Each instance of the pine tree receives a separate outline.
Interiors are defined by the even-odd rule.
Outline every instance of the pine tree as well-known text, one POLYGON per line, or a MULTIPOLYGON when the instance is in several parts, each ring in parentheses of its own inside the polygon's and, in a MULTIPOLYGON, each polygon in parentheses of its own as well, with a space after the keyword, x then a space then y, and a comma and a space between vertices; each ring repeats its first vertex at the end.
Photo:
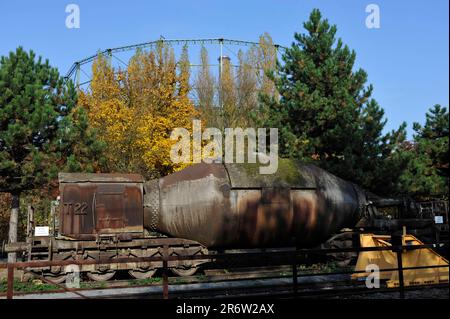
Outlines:
POLYGON ((409 193, 425 199, 431 196, 444 196, 448 198, 448 180, 449 158, 449 114, 447 108, 437 104, 430 108, 426 115, 426 122, 423 127, 418 123, 414 123, 414 141, 410 148, 406 152, 410 158, 407 170, 401 175, 401 180, 404 190, 409 193))
POLYGON ((330 25, 327 19, 323 19, 319 10, 315 9, 311 14, 309 20, 303 24, 306 34, 294 33, 295 40, 282 56, 283 64, 278 64, 276 73, 272 73, 271 78, 275 83, 280 95, 279 101, 273 96, 262 96, 262 110, 268 110, 269 115, 262 124, 266 127, 279 127, 281 155, 314 162, 341 177, 355 182, 375 191, 387 192, 392 190, 385 187, 380 188, 380 178, 385 179, 384 184, 395 186, 395 179, 401 172, 388 176, 379 176, 379 172, 392 172, 393 167, 400 168, 406 164, 393 153, 396 147, 404 138, 405 125, 385 136, 381 136, 384 127, 383 112, 371 97, 373 87, 367 84, 367 74, 363 69, 354 70, 356 53, 343 44, 341 39, 336 39, 336 25, 330 25))
MULTIPOLYGON (((77 93, 71 81, 66 84, 55 68, 51 67, 47 59, 45 63, 40 56, 37 60, 32 50, 28 53, 19 47, 15 52, 10 52, 9 56, 1 57, 0 66, 0 191, 11 193, 11 209, 9 233, 9 241, 14 243, 17 239, 17 228, 19 208, 19 197, 22 192, 41 186, 56 176, 58 170, 67 168, 77 170, 85 168, 89 162, 84 156, 89 154, 88 148, 99 146, 93 137, 94 132, 86 131, 86 118, 82 111, 75 108, 77 101, 77 93), (82 146, 83 142, 84 137, 89 140, 87 145, 82 146)), ((15 255, 11 254, 8 259, 15 260, 15 255)))
POLYGON ((447 108, 437 104, 430 108, 426 115, 426 122, 424 128, 418 123, 414 123, 413 129, 416 133, 415 138, 416 142, 423 144, 423 149, 432 161, 432 167, 436 170, 436 174, 448 178, 449 168, 449 114, 447 108))

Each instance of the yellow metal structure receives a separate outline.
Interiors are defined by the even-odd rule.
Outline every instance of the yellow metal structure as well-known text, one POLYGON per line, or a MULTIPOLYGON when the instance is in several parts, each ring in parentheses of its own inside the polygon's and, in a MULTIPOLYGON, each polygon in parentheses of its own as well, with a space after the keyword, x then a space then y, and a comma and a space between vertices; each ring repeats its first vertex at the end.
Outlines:
MULTIPOLYGON (((403 268, 412 267, 419 267, 440 265, 445 267, 416 269, 403 271, 404 281, 404 286, 423 285, 445 283, 449 281, 449 274, 448 261, 431 249, 427 248, 422 249, 406 250, 402 251, 402 264, 403 268)), ((356 273, 352 275, 352 279, 364 278, 373 273, 369 272, 367 266, 372 265, 378 266, 379 270, 397 268, 397 254, 392 251, 387 250, 383 251, 374 251, 360 252, 358 258, 355 271, 366 271, 361 273, 356 273)), ((392 246, 390 242, 391 237, 385 235, 361 234, 360 239, 361 247, 387 247, 392 246)), ((379 280, 387 280, 387 287, 391 288, 399 286, 398 271, 379 271, 379 280)), ((423 245, 423 243, 414 236, 406 234, 402 236, 402 242, 404 246, 413 245, 423 245)))

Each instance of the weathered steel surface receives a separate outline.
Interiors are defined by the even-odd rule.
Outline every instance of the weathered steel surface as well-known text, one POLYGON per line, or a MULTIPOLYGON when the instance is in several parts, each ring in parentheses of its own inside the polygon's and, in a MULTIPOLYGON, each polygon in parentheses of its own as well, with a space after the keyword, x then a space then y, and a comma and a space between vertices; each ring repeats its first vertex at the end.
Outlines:
POLYGON ((294 161, 284 159, 280 159, 279 163, 279 167, 276 173, 272 174, 259 174, 259 164, 239 164, 237 163, 225 164, 230 181, 231 187, 238 188, 254 188, 259 187, 282 188, 299 188, 301 189, 316 188, 316 167, 311 165, 303 165, 301 171, 294 161))
POLYGON ((135 174, 60 174, 60 194, 61 198, 60 209, 60 235, 81 239, 88 239, 99 234, 130 233, 143 233, 143 188, 142 177, 135 174))
POLYGON ((313 246, 322 242, 340 229, 353 226, 364 213, 366 202, 365 193, 356 186, 314 166, 284 161, 277 174, 264 176, 257 174, 257 165, 241 164, 197 164, 160 179, 157 187, 152 188, 152 192, 159 192, 159 208, 156 226, 155 219, 145 221, 145 225, 168 235, 197 241, 208 247, 263 247, 289 245, 313 246))
POLYGON ((130 183, 128 182, 142 183, 144 180, 142 176, 138 174, 131 174, 109 173, 100 173, 102 174, 94 173, 59 173, 58 178, 60 183, 73 183, 92 182, 115 183, 119 182, 130 183))

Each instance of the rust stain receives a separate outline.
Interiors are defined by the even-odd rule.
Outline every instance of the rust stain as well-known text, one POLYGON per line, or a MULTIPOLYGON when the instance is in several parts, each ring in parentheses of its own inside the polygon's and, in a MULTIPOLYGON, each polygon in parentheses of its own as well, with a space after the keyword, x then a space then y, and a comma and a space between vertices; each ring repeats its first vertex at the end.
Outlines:
POLYGON ((140 179, 137 174, 121 174, 118 179, 116 174, 60 174, 60 194, 61 198, 60 211, 60 235, 81 239, 93 238, 98 234, 107 234, 143 232, 143 187, 141 182, 134 182, 140 179))
POLYGON ((113 183, 122 182, 126 183, 130 182, 139 183, 145 182, 142 176, 138 174, 132 174, 110 173, 59 173, 58 175, 59 183, 71 183, 94 182, 113 183))

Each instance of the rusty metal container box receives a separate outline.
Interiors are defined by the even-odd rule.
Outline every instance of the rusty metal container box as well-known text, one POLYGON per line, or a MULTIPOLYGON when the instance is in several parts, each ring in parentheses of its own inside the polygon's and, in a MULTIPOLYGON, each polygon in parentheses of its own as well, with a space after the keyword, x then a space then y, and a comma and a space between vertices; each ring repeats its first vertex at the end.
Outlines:
POLYGON ((137 174, 99 174, 59 173, 60 206, 59 221, 60 225, 59 232, 62 236, 78 239, 93 239, 103 234, 119 234, 123 237, 137 237, 144 232, 143 221, 143 177, 137 174))

